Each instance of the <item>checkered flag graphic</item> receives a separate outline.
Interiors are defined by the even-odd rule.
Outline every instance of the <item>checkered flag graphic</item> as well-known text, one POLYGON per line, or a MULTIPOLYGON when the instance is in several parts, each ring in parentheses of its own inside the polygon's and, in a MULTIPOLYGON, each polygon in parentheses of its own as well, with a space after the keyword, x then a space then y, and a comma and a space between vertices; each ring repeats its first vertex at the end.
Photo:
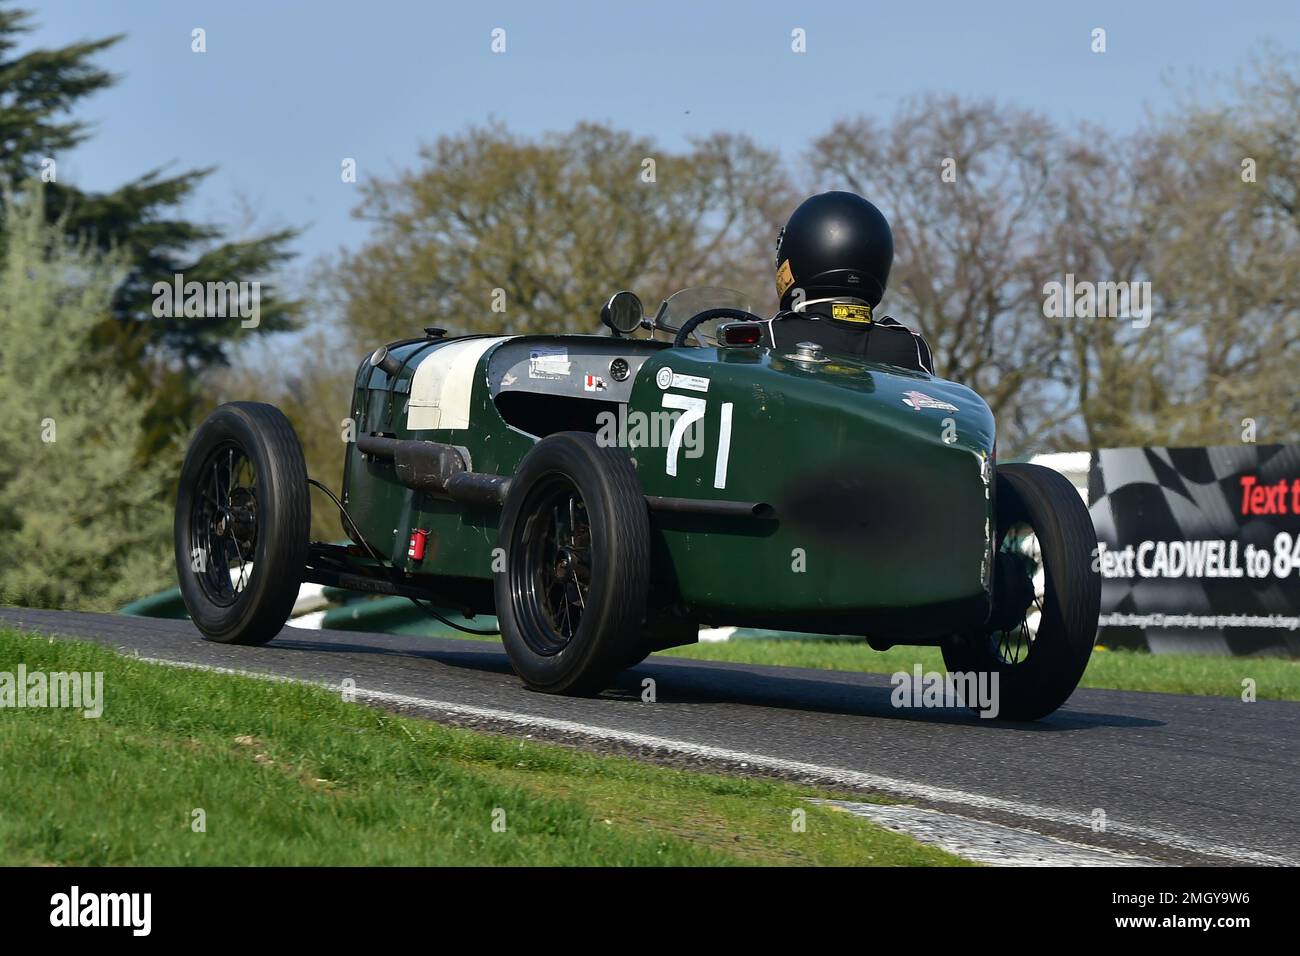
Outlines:
MULTIPOLYGON (((1300 445, 1246 445, 1204 448, 1133 448, 1103 449, 1093 453, 1089 478, 1090 510, 1099 541, 1116 550, 1145 541, 1237 540, 1239 556, 1248 544, 1272 552, 1278 531, 1300 534, 1300 517, 1295 514, 1259 516, 1241 515, 1242 475, 1255 476, 1261 485, 1300 478, 1300 445)), ((1300 615, 1300 575, 1287 578, 1163 578, 1139 576, 1103 579, 1102 614, 1300 615)), ((1219 630, 1163 628, 1144 634, 1152 649, 1176 649, 1231 653, 1285 650, 1300 656, 1300 632, 1271 628, 1240 627, 1219 630)), ((1138 627, 1104 627, 1102 641, 1128 645, 1144 640, 1138 627)))

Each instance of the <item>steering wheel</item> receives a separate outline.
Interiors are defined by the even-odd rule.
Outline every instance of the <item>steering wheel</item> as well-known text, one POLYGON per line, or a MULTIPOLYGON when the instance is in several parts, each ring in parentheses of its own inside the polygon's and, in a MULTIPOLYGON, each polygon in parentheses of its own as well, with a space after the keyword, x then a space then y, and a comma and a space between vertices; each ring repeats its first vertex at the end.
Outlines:
POLYGON ((680 327, 675 336, 672 347, 677 348, 685 346, 688 335, 704 322, 719 318, 727 318, 764 323, 767 319, 742 309, 727 307, 719 307, 704 310, 692 316, 680 327))

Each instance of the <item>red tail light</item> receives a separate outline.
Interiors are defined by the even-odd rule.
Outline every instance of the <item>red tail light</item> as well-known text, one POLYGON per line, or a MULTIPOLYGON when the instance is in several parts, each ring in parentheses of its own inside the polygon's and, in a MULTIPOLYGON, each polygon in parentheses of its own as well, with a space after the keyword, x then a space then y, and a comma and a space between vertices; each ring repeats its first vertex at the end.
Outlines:
POLYGON ((761 345, 763 341, 763 326, 755 322, 732 322, 721 325, 718 330, 717 339, 719 345, 725 347, 755 347, 761 345))

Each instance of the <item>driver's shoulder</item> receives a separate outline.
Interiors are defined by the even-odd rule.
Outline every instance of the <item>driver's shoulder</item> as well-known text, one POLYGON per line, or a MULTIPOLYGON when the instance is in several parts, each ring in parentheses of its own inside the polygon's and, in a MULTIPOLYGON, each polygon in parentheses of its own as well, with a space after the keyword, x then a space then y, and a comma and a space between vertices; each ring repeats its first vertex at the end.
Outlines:
POLYGON ((788 310, 780 310, 767 321, 769 328, 775 329, 779 326, 786 333, 795 328, 833 327, 830 320, 811 313, 788 310))

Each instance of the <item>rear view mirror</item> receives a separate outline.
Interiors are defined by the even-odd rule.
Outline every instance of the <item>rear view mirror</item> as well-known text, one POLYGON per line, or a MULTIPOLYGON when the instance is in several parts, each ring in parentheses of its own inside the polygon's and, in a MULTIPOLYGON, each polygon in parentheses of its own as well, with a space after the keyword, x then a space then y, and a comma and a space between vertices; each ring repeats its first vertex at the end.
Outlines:
POLYGON ((612 296, 601 310, 601 321, 619 335, 627 335, 641 327, 644 316, 643 306, 639 298, 631 291, 619 291, 612 296))

